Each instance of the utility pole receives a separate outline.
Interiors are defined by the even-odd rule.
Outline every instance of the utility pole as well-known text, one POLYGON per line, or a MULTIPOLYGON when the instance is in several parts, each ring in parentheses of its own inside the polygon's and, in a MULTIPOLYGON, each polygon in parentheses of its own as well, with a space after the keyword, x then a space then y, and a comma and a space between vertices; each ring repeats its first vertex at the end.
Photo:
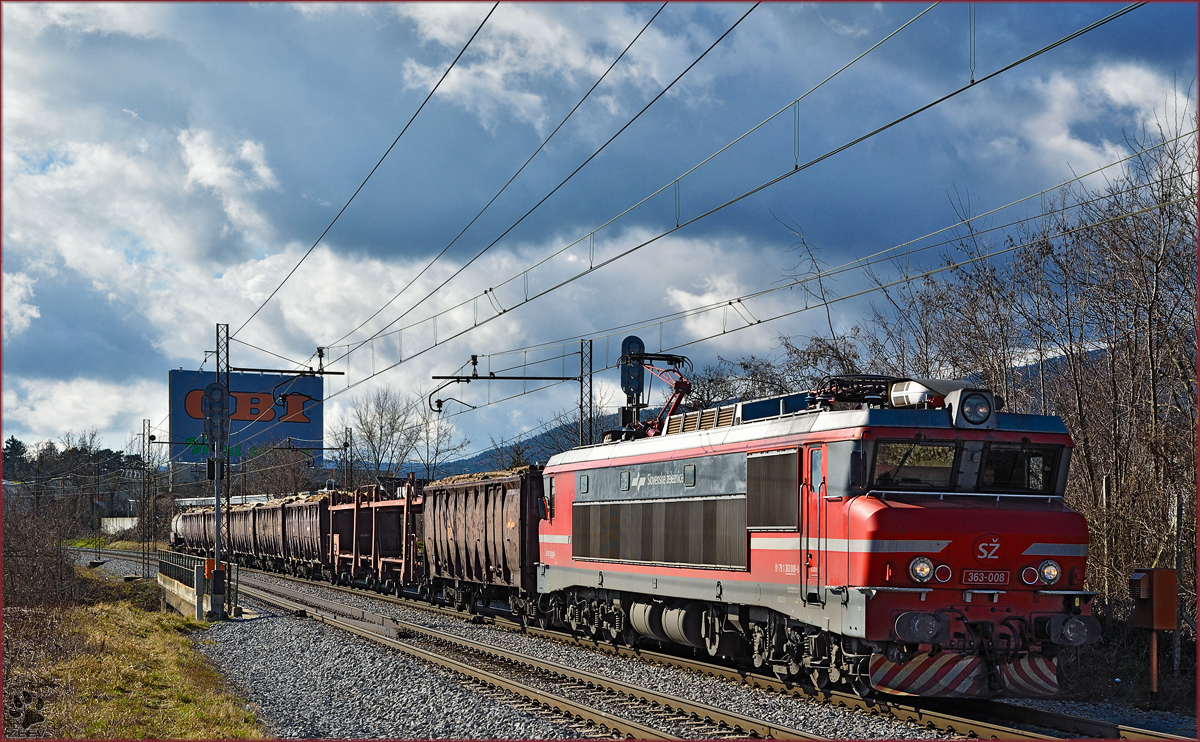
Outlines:
POLYGON ((478 355, 471 355, 472 375, 433 375, 431 379, 446 381, 428 394, 428 403, 431 411, 440 413, 446 401, 455 401, 472 409, 474 407, 454 398, 433 399, 439 392, 452 384, 459 383, 470 383, 477 380, 538 381, 577 381, 580 385, 580 422, 578 430, 580 446, 593 442, 592 429, 592 340, 581 341, 580 362, 580 373, 575 376, 498 376, 493 372, 489 372, 487 376, 479 376, 478 371, 478 355))
POLYGON ((222 377, 228 382, 228 324, 216 324, 217 381, 207 386, 202 397, 202 407, 205 417, 205 433, 210 449, 210 457, 208 461, 209 478, 213 480, 214 510, 214 562, 216 566, 212 576, 212 600, 210 618, 216 620, 223 618, 224 598, 226 594, 221 556, 221 488, 227 456, 230 406, 227 383, 221 384, 222 377))
MULTIPOLYGON (((229 374, 230 370, 229 339, 228 324, 217 324, 217 381, 223 385, 227 392, 230 388, 229 374)), ((225 476, 222 480, 225 504, 225 529, 226 543, 228 550, 232 552, 231 526, 230 519, 230 489, 231 479, 229 438, 230 430, 226 429, 222 447, 223 455, 223 469, 225 476)), ((232 592, 227 589, 225 593, 225 598, 229 609, 226 615, 232 615, 232 592)), ((226 569, 225 574, 230 574, 226 569)))
POLYGON ((142 578, 149 578, 149 526, 149 512, 147 490, 149 475, 149 419, 143 419, 141 435, 141 475, 140 479, 141 489, 139 497, 138 516, 141 566, 142 566, 142 578))
POLYGON ((592 445, 595 441, 593 414, 593 391, 592 387, 593 375, 593 343, 591 339, 581 340, 580 361, 580 400, 579 404, 580 414, 579 442, 581 446, 592 445))
POLYGON ((101 522, 102 522, 96 514, 96 502, 100 496, 100 480, 98 456, 98 451, 93 449, 92 454, 93 462, 93 486, 94 494, 92 498, 92 508, 94 524, 96 529, 95 534, 95 540, 94 544, 95 548, 94 563, 100 562, 100 539, 103 533, 101 522))
POLYGON ((352 428, 345 428, 345 455, 346 477, 345 479, 347 491, 353 491, 353 461, 352 432, 352 428))

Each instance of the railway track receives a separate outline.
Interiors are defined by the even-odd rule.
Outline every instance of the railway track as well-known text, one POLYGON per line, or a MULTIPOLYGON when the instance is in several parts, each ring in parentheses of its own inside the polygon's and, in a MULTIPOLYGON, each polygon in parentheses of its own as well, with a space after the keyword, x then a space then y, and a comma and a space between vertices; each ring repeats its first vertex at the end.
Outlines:
MULTIPOLYGON (((1076 737, 1131 740, 1187 740, 1191 738, 1062 713, 985 700, 901 699, 892 695, 864 699, 849 693, 816 689, 803 684, 781 681, 776 678, 672 654, 609 644, 554 631, 519 624, 492 615, 497 627, 523 631, 531 635, 617 656, 637 658, 650 663, 683 669, 709 676, 722 678, 772 692, 821 701, 830 705, 864 713, 886 716, 928 728, 984 739, 1050 739, 1076 737)), ((461 612, 416 601, 269 572, 245 569, 246 573, 267 575, 271 577, 419 609, 438 614, 463 617, 461 612)), ((129 552, 101 550, 106 554, 128 558, 129 552)))
POLYGON ((294 590, 244 577, 241 589, 246 596, 360 635, 413 657, 449 669, 487 687, 501 689, 524 701, 623 736, 645 739, 742 738, 747 736, 815 740, 826 739, 806 731, 785 727, 737 713, 503 649, 410 622, 368 612, 294 590))

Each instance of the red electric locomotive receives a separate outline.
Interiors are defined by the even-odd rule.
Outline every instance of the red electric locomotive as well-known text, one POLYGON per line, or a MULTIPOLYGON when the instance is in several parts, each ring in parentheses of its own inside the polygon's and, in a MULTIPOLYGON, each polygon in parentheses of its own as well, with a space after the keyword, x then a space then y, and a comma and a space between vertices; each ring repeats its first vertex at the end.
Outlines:
MULTIPOLYGON (((684 357, 644 353, 633 337, 623 352, 622 383, 629 397, 620 430, 606 434, 604 443, 556 454, 545 467, 456 477, 388 492, 373 484, 351 493, 327 492, 234 510, 232 556, 240 562, 429 600, 474 611, 505 603, 517 616, 615 642, 676 644, 823 687, 837 683, 865 695, 874 691, 945 697, 1040 696, 1057 692, 1056 651, 1097 641, 1100 633, 1083 586, 1088 540, 1086 521, 1063 503, 1072 442, 1060 418, 1001 413, 1002 400, 971 382, 861 376, 831 377, 818 390, 674 414, 689 389, 684 357), (639 421, 644 369, 669 382, 675 393, 657 420, 639 421)), ((201 553, 212 552, 212 509, 181 514, 178 547, 201 553)))
MULTIPOLYGON (((636 421, 641 381, 626 386, 632 405, 623 413, 628 429, 605 435, 608 442, 555 455, 545 468, 546 518, 540 522, 537 577, 542 609, 556 622, 590 634, 634 641, 641 637, 687 645, 817 684, 927 696, 1042 696, 1056 693, 1056 650, 1097 641, 1100 633, 1083 586, 1088 540, 1086 520, 1063 503, 1072 442, 1060 418, 998 412, 1003 401, 971 382, 858 376, 829 379, 822 390, 671 415, 688 382, 647 365, 678 392, 659 420, 643 425, 636 421)), ((626 367, 658 359, 678 364, 686 359, 635 353, 625 358, 626 367)))

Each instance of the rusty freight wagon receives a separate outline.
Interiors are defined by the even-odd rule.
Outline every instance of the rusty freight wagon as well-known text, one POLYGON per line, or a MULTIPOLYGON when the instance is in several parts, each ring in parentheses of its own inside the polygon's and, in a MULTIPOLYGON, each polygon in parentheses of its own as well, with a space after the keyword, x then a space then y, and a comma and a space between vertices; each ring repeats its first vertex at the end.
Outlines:
POLYGON ((258 549, 258 565, 262 568, 280 570, 285 562, 285 549, 283 523, 283 510, 286 500, 290 498, 272 500, 259 504, 255 519, 255 532, 258 549))
POLYGON ((228 510, 228 531, 231 550, 237 563, 243 566, 252 566, 258 559, 258 549, 255 536, 256 518, 259 508, 259 503, 235 505, 228 510))
POLYGON ((214 516, 212 508, 193 508, 176 516, 173 523, 173 529, 185 550, 198 554, 204 554, 212 551, 214 544, 214 516))
POLYGON ((485 606, 495 599, 507 601, 515 612, 531 616, 537 595, 535 566, 538 556, 538 524, 543 503, 542 468, 533 466, 509 471, 460 475, 430 483, 425 488, 425 545, 431 586, 435 594, 440 593, 445 602, 474 611, 480 602, 485 606))
POLYGON ((404 585, 413 588, 424 585, 424 566, 418 547, 423 526, 424 499, 417 480, 411 478, 406 481, 367 485, 350 492, 332 492, 328 511, 328 524, 319 533, 330 533, 330 543, 326 544, 329 564, 338 583, 345 585, 355 584, 372 590, 398 594, 404 585))
POLYGON ((295 496, 281 501, 276 529, 279 546, 279 557, 281 568, 294 574, 315 578, 324 576, 323 568, 329 552, 328 537, 330 523, 329 502, 329 493, 323 493, 295 496))

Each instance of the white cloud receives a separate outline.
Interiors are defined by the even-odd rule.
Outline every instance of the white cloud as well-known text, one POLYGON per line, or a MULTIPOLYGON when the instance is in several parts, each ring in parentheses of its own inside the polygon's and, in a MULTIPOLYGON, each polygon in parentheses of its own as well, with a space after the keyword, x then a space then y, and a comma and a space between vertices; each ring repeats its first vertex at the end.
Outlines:
POLYGON ((6 340, 10 335, 22 332, 29 327, 33 319, 41 316, 38 307, 27 302, 33 295, 33 285, 36 280, 25 274, 19 273, 3 273, 2 279, 3 285, 3 336, 6 340))
MULTIPOLYGON (((537 128, 544 136, 552 119, 566 112, 548 111, 546 89, 562 83, 582 92, 598 78, 647 21, 644 8, 631 15, 629 7, 615 5, 557 6, 536 4, 500 6, 439 89, 439 93, 477 116, 490 129, 499 115, 506 113, 537 128)), ((668 35, 652 25, 608 77, 597 94, 610 94, 624 82, 639 88, 663 85, 688 63, 688 39, 668 35)), ((395 6, 397 13, 415 23, 420 38, 448 48, 460 47, 476 28, 486 11, 476 4, 430 3, 406 3, 395 6)), ((445 61, 426 66, 409 59, 404 68, 405 84, 411 89, 429 89, 443 73, 445 61)))
POLYGON ((3 3, 3 18, 6 26, 12 25, 38 35, 51 25, 78 33, 122 34, 139 37, 152 37, 160 35, 165 16, 170 9, 155 3, 89 3, 52 2, 48 3, 3 3))
POLYGON ((1101 63, 1078 74, 1055 73, 1030 79, 1017 96, 945 108, 944 115, 968 136, 951 137, 958 155, 966 161, 977 161, 997 174, 1031 162, 1044 171, 1046 178, 1066 178, 1112 163, 1128 155, 1129 149, 1119 138, 1122 131, 1135 136, 1144 127, 1153 131, 1159 122, 1182 120, 1196 105, 1187 101, 1187 90, 1177 90, 1168 78, 1145 65, 1101 63))
POLYGON ((1121 147, 1107 140, 1089 141, 1075 134, 1073 127, 1081 123, 1090 122, 1102 113, 1103 101, 1097 97, 1094 87, 1067 78, 1056 72, 1047 80, 1035 82, 1034 89, 1041 99, 1041 110, 1027 119, 1023 127, 1025 137, 1035 150, 1041 150, 1048 164, 1061 168, 1069 164, 1076 172, 1085 172, 1123 157, 1121 147))
POLYGON ((198 184, 209 189, 217 196, 232 227, 255 242, 267 242, 270 238, 270 230, 265 219, 255 208, 248 195, 265 188, 279 188, 275 176, 267 165, 261 144, 246 140, 239 143, 236 156, 217 143, 211 131, 187 129, 179 133, 178 140, 183 149, 182 157, 187 169, 186 185, 198 184), (239 167, 239 163, 249 164, 253 175, 239 167))
POLYGON ((835 19, 826 18, 821 19, 830 30, 839 35, 857 39, 865 36, 870 32, 868 28, 858 23, 848 24, 835 19))
POLYGON ((1194 100, 1190 106, 1187 101, 1187 90, 1180 89, 1165 77, 1139 65, 1128 63, 1101 66, 1093 74, 1091 82, 1109 101, 1119 107, 1132 110, 1133 118, 1141 125, 1152 128, 1157 120, 1165 122, 1178 112, 1194 108, 1194 100))
POLYGON ((85 378, 60 381, 40 379, 14 379, 6 377, 3 398, 5 436, 10 435, 13 428, 20 428, 24 436, 55 439, 65 431, 95 428, 101 431, 110 447, 123 438, 126 431, 139 428, 141 418, 150 418, 155 425, 165 416, 168 408, 166 382, 136 381, 109 382, 85 378))

